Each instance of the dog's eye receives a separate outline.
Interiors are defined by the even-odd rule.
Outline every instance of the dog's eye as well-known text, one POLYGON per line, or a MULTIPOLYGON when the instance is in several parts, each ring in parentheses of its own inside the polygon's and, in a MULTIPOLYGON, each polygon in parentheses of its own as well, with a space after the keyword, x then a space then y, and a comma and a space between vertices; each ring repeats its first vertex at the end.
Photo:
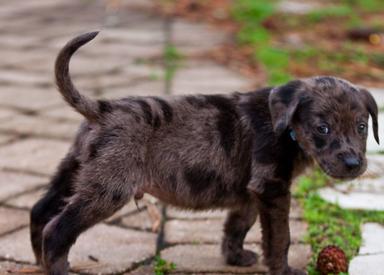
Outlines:
POLYGON ((365 134, 367 129, 367 125, 365 123, 361 123, 358 125, 358 129, 357 129, 360 134, 365 134))
POLYGON ((329 132, 329 127, 326 125, 324 124, 319 126, 318 125, 317 130, 318 132, 323 135, 327 135, 329 132))

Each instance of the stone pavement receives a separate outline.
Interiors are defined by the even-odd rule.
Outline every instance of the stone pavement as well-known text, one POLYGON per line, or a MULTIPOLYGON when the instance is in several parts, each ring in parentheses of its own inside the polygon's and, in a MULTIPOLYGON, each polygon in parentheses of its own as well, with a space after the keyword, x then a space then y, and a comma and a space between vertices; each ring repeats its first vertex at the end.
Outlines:
MULTIPOLYGON (((55 57, 60 47, 76 34, 96 29, 102 29, 101 34, 74 57, 71 69, 76 84, 83 93, 95 98, 112 98, 130 95, 147 95, 230 92, 249 88, 252 81, 210 61, 185 57, 170 86, 164 82, 165 69, 161 60, 165 43, 171 43, 184 55, 200 53, 214 48, 228 38, 224 33, 212 27, 176 19, 171 22, 154 13, 152 2, 147 0, 136 0, 122 1, 117 9, 115 5, 118 1, 35 0, 23 1, 3 0, 0 4, 0 217, 0 274, 13 274, 30 273, 36 269, 30 246, 28 224, 29 211, 34 203, 42 194, 56 166, 67 150, 82 118, 63 102, 54 86, 52 69, 55 57)), ((246 274, 265 273, 265 267, 261 265, 248 268, 237 268, 224 265, 219 252, 224 212, 186 213, 164 206, 149 196, 138 210, 132 202, 111 218, 91 229, 81 236, 71 251, 70 258, 73 273, 90 274, 153 274, 154 257, 157 252, 166 260, 176 264, 175 273, 182 274, 246 274), (152 230, 152 225, 160 220, 160 228, 155 234, 152 230), (154 204, 161 211, 155 211, 154 204)), ((292 211, 291 226, 293 244, 290 253, 290 261, 293 266, 304 268, 308 260, 311 249, 300 241, 307 227, 300 218, 300 209, 294 204, 292 211)), ((247 238, 247 246, 260 252, 260 230, 257 224, 247 238)))

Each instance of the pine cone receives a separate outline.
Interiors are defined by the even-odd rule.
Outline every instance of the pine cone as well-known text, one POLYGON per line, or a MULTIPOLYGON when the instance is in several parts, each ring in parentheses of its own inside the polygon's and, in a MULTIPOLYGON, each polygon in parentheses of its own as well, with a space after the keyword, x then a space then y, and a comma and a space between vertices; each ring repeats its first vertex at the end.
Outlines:
POLYGON ((322 249, 322 250, 319 254, 317 262, 317 269, 320 273, 324 275, 331 274, 338 274, 341 272, 347 272, 348 270, 348 264, 347 259, 343 250, 342 251, 339 247, 332 245, 330 245, 326 247, 322 249))

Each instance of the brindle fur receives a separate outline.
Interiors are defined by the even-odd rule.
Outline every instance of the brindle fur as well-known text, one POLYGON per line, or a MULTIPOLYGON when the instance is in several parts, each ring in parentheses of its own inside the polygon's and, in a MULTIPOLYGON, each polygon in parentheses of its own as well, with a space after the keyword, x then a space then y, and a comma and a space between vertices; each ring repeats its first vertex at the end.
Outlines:
POLYGON ((43 265, 47 274, 68 274, 67 257, 70 247, 81 233, 110 216, 134 197, 139 198, 146 192, 165 202, 179 207, 197 210, 220 208, 230 209, 225 225, 222 251, 227 264, 246 266, 256 263, 256 254, 243 249, 244 238, 259 214, 262 228, 262 244, 265 260, 272 274, 306 274, 288 266, 287 255, 290 242, 288 218, 290 201, 290 186, 293 178, 315 161, 330 175, 337 178, 354 178, 363 173, 366 168, 365 151, 367 130, 358 132, 357 128, 360 123, 367 124, 369 113, 373 119, 374 133, 377 140, 377 106, 371 95, 365 90, 357 87, 344 80, 332 77, 317 77, 293 81, 283 86, 246 93, 235 93, 227 95, 203 95, 162 98, 154 97, 132 97, 108 101, 93 101, 81 95, 72 84, 68 70, 69 60, 77 49, 95 37, 97 33, 88 33, 75 38, 66 45, 58 56, 56 63, 56 77, 59 90, 67 102, 86 118, 79 131, 72 147, 59 167, 47 193, 33 208, 31 214, 31 241, 37 261, 43 265), (328 134, 318 133, 318 125, 328 123, 330 130, 328 134), (295 131, 296 139, 291 137, 291 131, 295 131))

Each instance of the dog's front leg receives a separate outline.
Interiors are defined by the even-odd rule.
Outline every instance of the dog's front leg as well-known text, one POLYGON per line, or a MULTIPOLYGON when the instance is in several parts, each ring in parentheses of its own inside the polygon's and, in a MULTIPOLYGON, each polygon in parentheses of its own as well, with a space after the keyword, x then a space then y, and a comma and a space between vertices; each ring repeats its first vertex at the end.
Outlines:
POLYGON ((257 262, 257 256, 254 252, 247 250, 243 249, 243 244, 247 233, 252 226, 255 222, 257 217, 257 205, 254 203, 250 203, 246 205, 235 210, 231 210, 228 214, 227 219, 224 226, 224 236, 222 244, 222 252, 224 256, 227 263, 231 265, 245 266, 249 266, 257 262))
POLYGON ((262 230, 262 244, 265 261, 270 270, 270 275, 305 275, 306 273, 288 266, 288 251, 290 243, 289 220, 290 201, 291 197, 289 191, 284 192, 276 192, 276 182, 270 184, 266 184, 266 190, 260 197, 259 204, 259 211, 262 230), (274 190, 268 190, 268 188, 273 188, 274 190))

